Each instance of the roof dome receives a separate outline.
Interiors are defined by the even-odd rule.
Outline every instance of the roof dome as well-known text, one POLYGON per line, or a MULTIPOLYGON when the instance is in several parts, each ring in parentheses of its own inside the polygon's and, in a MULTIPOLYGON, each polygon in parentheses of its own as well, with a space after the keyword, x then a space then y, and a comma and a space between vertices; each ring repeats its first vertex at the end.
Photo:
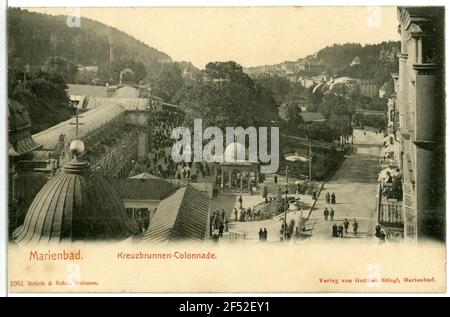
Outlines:
MULTIPOLYGON (((112 98, 139 98, 139 90, 133 87, 129 86, 125 86, 117 89, 112 96, 112 98)), ((111 100, 107 100, 107 102, 111 102, 111 100)))
POLYGON ((49 180, 38 193, 29 208, 23 224, 13 232, 13 238, 17 244, 22 245, 30 243, 39 243, 111 240, 123 240, 139 232, 138 226, 126 214, 123 202, 116 191, 101 177, 89 171, 87 162, 80 162, 76 159, 65 165, 60 173, 49 180))
MULTIPOLYGON (((224 154, 224 162, 227 163, 252 162, 256 162, 251 160, 251 155, 250 157, 249 152, 244 145, 238 142, 233 142, 235 143, 230 143, 226 148, 224 154)), ((255 157, 257 157, 256 154, 255 157)))

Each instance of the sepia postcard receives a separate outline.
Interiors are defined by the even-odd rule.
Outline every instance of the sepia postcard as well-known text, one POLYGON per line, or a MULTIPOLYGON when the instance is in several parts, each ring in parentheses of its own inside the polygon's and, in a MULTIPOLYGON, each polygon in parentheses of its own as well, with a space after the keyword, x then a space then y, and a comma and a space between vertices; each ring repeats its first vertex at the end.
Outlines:
POLYGON ((89 293, 93 292, 172 293, 441 293, 446 292, 445 61, 445 8, 437 6, 327 7, 286 6, 280 7, 9 7, 6 11, 7 76, 8 260, 8 292, 13 293, 89 293))

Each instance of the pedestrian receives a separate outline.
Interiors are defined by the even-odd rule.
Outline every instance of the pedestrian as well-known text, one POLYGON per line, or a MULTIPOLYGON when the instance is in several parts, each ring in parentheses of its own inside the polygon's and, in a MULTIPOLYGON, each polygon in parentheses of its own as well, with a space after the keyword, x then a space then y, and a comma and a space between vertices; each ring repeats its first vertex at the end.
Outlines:
POLYGON ((275 174, 274 179, 275 184, 277 184, 277 174, 276 176, 275 174))
POLYGON ((381 238, 381 227, 378 223, 375 228, 375 237, 382 239, 381 238))
POLYGON ((223 237, 224 225, 224 224, 222 221, 219 226, 219 236, 222 237, 223 237))
POLYGON ((267 241, 268 233, 267 229, 265 228, 264 227, 263 236, 263 240, 266 241, 267 241))
POLYGON ((335 193, 332 193, 331 198, 331 204, 335 204, 336 202, 336 197, 335 193))
POLYGON ((330 213, 330 220, 333 221, 334 216, 334 212, 333 208, 331 208, 330 213))
POLYGON ((242 205, 243 201, 242 196, 239 196, 238 203, 239 201, 240 207, 241 209, 242 207, 242 205))
POLYGON ((235 221, 238 221, 238 212, 237 208, 234 208, 235 221))
POLYGON ((344 224, 345 234, 348 234, 348 231, 349 223, 346 217, 344 220, 343 226, 344 224))
POLYGON ((248 208, 246 214, 246 221, 251 221, 251 210, 252 209, 248 208))
POLYGON ((226 217, 224 217, 224 221, 225 231, 228 232, 228 221, 226 217))
POLYGON ((333 224, 332 229, 332 237, 337 237, 338 232, 338 228, 336 224, 333 224))
POLYGON ((329 212, 327 208, 325 208, 324 213, 324 217, 325 221, 328 221, 329 212))
POLYGON ((357 235, 358 223, 357 224, 356 220, 355 218, 352 227, 353 225, 353 232, 355 236, 357 235))
POLYGON ((326 204, 330 204, 330 194, 328 191, 326 194, 326 204))
POLYGON ((245 221, 245 210, 243 209, 239 209, 241 210, 240 213, 240 220, 238 221, 243 222, 245 221))
POLYGON ((386 235, 384 230, 383 229, 380 233, 380 243, 385 243, 386 241, 386 235))
POLYGON ((263 241, 264 232, 263 232, 262 228, 260 228, 259 233, 259 241, 263 241))
POLYGON ((344 228, 342 224, 341 223, 338 227, 338 233, 341 238, 343 238, 343 234, 344 228))

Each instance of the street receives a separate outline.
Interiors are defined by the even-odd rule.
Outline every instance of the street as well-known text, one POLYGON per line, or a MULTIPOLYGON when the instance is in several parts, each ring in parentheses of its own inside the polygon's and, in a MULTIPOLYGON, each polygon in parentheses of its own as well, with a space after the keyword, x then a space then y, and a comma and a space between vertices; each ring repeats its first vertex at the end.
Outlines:
POLYGON ((383 139, 383 133, 366 132, 359 130, 354 130, 354 150, 347 156, 342 164, 332 177, 325 184, 314 209, 311 213, 308 223, 310 227, 315 222, 311 240, 328 239, 341 239, 339 238, 333 238, 331 234, 333 224, 341 224, 346 217, 350 223, 348 231, 348 236, 344 234, 344 238, 365 238, 372 237, 377 220, 376 207, 377 179, 380 168, 379 158, 381 154, 383 139), (334 221, 325 221, 323 213, 325 207, 334 209, 334 221), (327 192, 336 194, 336 204, 328 205, 325 198, 327 192), (358 224, 358 234, 354 237, 352 225, 355 218, 358 224))

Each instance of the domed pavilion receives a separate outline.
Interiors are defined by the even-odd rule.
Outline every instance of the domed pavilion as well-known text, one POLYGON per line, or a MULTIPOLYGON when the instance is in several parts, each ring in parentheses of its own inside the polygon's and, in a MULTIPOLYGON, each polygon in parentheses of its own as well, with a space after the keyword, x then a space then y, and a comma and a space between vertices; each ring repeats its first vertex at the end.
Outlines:
POLYGON ((221 164, 221 187, 223 191, 241 192, 246 191, 251 191, 251 187, 256 186, 258 180, 259 166, 257 159, 257 152, 251 152, 251 149, 247 149, 242 143, 237 142, 233 142, 226 147, 224 154, 224 158, 221 164))
POLYGON ((124 204, 116 190, 100 176, 92 172, 89 168, 89 164, 79 159, 84 150, 84 145, 82 141, 76 140, 71 143, 70 149, 74 157, 71 161, 65 164, 60 173, 50 179, 37 194, 29 208, 23 224, 13 232, 13 239, 17 244, 22 245, 41 243, 68 243, 80 241, 124 240, 139 232, 138 225, 126 215, 124 204))

